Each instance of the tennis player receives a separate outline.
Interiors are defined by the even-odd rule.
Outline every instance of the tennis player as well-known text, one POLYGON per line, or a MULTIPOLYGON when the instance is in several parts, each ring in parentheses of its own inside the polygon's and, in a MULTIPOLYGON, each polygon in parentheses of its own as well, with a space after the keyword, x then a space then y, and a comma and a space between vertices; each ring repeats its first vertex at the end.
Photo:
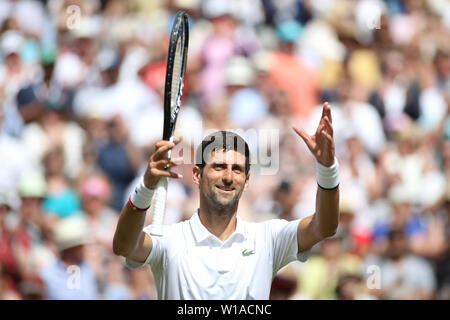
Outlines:
POLYGON ((294 126, 293 130, 302 138, 316 159, 317 181, 316 212, 309 217, 292 221, 277 219, 256 223, 243 221, 238 214, 239 199, 248 186, 250 175, 249 147, 239 135, 225 131, 220 131, 206 137, 197 149, 196 164, 193 169, 193 182, 199 186, 200 194, 199 208, 189 220, 164 226, 164 235, 160 237, 150 235, 150 226, 144 227, 145 214, 150 204, 154 189, 160 177, 181 178, 177 173, 172 172, 170 168, 180 164, 179 159, 167 159, 166 154, 175 144, 168 141, 159 141, 156 145, 156 151, 150 158, 146 172, 121 212, 113 242, 113 249, 116 255, 125 256, 128 267, 133 268, 149 264, 153 273, 159 299, 269 299, 272 279, 283 266, 295 260, 306 261, 309 251, 313 245, 328 237, 333 236, 337 230, 339 214, 338 162, 335 156, 331 111, 330 106, 325 102, 317 131, 311 136, 301 128, 294 126), (169 171, 164 169, 169 164, 169 171))

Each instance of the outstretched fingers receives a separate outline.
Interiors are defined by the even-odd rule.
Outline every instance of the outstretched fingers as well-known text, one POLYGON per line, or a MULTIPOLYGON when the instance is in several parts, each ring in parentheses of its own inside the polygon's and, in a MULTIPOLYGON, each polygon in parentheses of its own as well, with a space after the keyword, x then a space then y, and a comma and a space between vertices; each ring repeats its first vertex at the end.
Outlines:
POLYGON ((152 167, 158 168, 163 169, 161 168, 171 167, 183 164, 183 158, 181 157, 177 157, 179 158, 175 158, 167 159, 167 158, 156 161, 152 161, 151 164, 152 167))
POLYGON ((168 170, 156 168, 151 168, 150 171, 151 175, 155 177, 167 177, 171 178, 180 179, 184 177, 181 174, 168 170))
POLYGON ((332 123, 332 120, 331 107, 328 103, 329 102, 326 102, 327 114, 328 117, 331 123, 332 123))
POLYGON ((325 117, 324 120, 324 125, 325 123, 324 127, 328 133, 332 136, 333 136, 333 129, 331 120, 327 117, 325 117))
POLYGON ((333 139, 332 135, 328 133, 324 130, 322 130, 321 133, 326 139, 328 143, 329 142, 331 144, 333 143, 333 139))
POLYGON ((154 160, 157 160, 162 159, 166 157, 166 153, 170 150, 174 148, 175 146, 181 142, 181 139, 178 140, 173 142, 164 140, 158 141, 155 146, 156 150, 152 157, 153 157, 154 160))
POLYGON ((293 128, 293 129, 304 141, 307 145, 307 146, 311 148, 312 146, 312 140, 310 135, 302 128, 294 125, 293 128))
POLYGON ((167 140, 167 143, 156 145, 157 148, 155 152, 152 157, 154 160, 158 160, 164 158, 167 152, 175 146, 176 145, 172 142, 168 142, 167 140))
POLYGON ((327 118, 332 122, 331 108, 328 102, 325 102, 323 105, 322 114, 321 119, 326 118, 327 118))

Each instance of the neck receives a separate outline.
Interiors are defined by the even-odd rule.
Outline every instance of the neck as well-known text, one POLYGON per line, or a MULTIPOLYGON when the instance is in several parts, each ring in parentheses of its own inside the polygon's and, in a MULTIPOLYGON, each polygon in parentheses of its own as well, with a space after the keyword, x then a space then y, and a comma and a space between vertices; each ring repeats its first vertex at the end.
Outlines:
POLYGON ((69 255, 65 255, 61 256, 61 261, 68 266, 73 265, 81 265, 82 260, 81 262, 80 260, 73 257, 69 255))
POLYGON ((199 217, 201 222, 211 234, 215 235, 219 240, 224 241, 234 232, 236 228, 236 224, 237 206, 229 209, 221 210, 205 204, 205 201, 200 201, 199 217))

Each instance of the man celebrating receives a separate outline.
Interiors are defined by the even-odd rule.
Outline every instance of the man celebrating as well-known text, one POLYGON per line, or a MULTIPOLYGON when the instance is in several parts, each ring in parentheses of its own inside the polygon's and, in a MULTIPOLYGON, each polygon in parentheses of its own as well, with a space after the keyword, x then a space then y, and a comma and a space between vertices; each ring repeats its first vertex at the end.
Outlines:
POLYGON ((159 141, 156 145, 156 151, 150 158, 147 169, 141 181, 122 210, 113 241, 114 254, 126 257, 127 264, 131 269, 150 263, 155 280, 159 299, 268 299, 272 280, 280 268, 295 260, 306 261, 309 249, 321 240, 334 235, 337 229, 339 214, 338 163, 335 157, 331 111, 330 106, 325 102, 319 126, 312 137, 301 128, 294 126, 294 130, 305 142, 316 159, 318 186, 316 200, 316 213, 303 219, 290 221, 275 219, 259 223, 244 222, 237 214, 239 199, 248 186, 250 175, 249 149, 247 143, 235 133, 220 131, 206 137, 198 148, 196 155, 196 165, 193 169, 193 179, 200 189, 200 207, 189 220, 164 227, 164 237, 151 236, 149 226, 144 228, 145 213, 150 205, 154 189, 160 177, 181 178, 178 174, 166 169, 180 164, 180 159, 167 159, 167 152, 176 145, 168 141, 159 141))

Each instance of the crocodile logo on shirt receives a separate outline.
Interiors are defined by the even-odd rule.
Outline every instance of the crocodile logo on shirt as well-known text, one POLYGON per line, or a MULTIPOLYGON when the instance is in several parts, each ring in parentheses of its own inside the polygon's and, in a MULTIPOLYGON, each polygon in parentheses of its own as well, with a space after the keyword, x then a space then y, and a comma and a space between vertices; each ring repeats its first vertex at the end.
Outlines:
POLYGON ((252 251, 247 251, 247 249, 244 249, 242 253, 242 254, 244 257, 249 256, 253 254, 254 254, 254 253, 253 249, 252 251))

